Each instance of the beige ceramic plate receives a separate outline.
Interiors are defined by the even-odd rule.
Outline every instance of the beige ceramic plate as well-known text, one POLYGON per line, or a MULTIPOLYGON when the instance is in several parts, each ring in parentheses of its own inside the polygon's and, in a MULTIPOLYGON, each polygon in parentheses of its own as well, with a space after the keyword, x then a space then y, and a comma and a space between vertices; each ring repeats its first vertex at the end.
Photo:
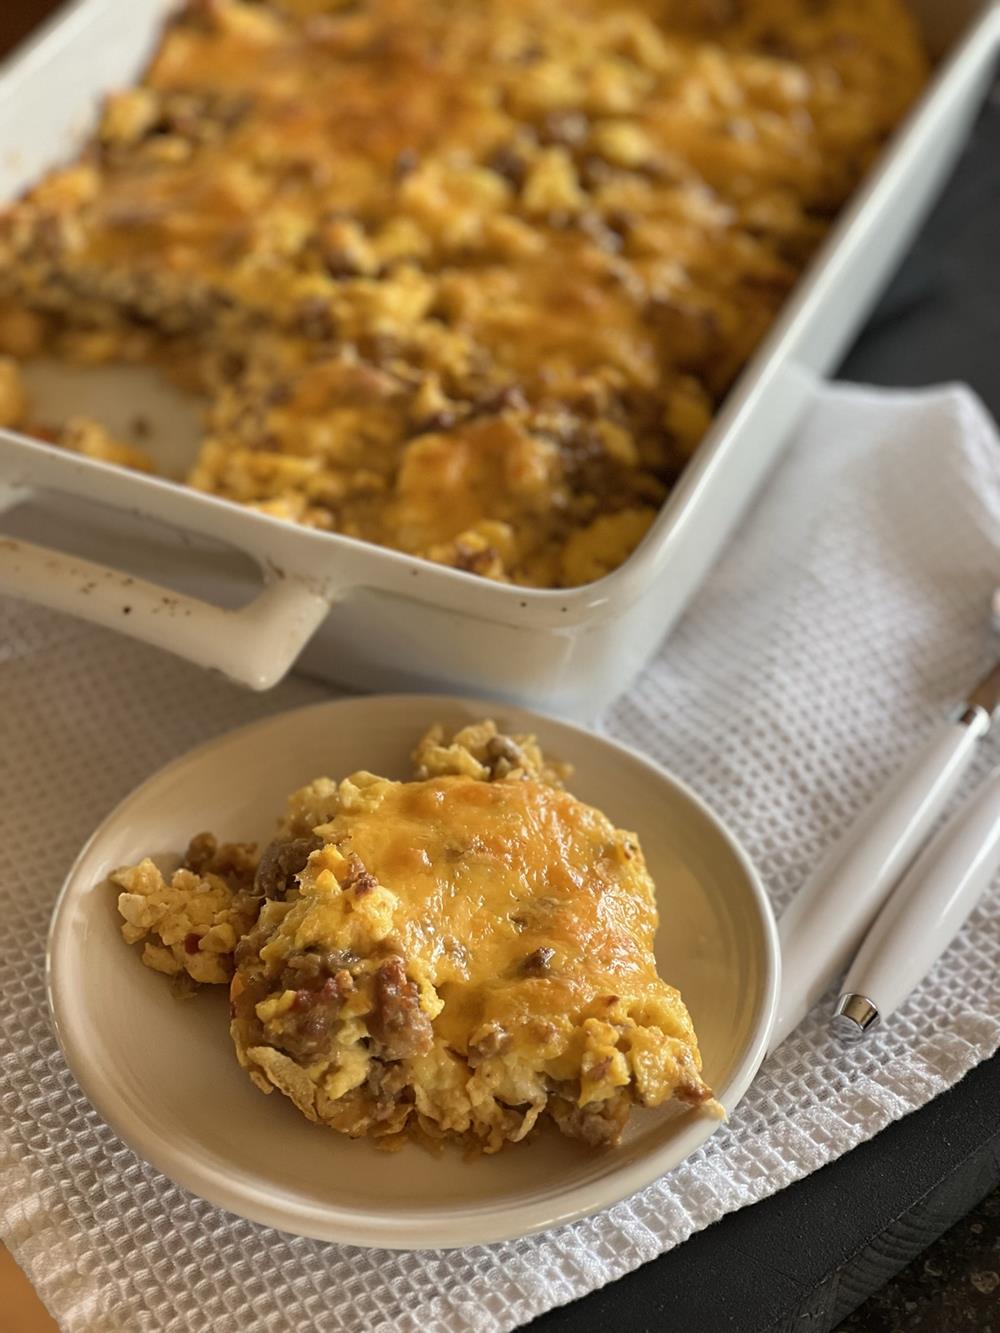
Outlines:
POLYGON ((437 1158, 414 1146, 389 1155, 306 1122, 283 1097, 258 1093, 238 1067, 228 1038, 226 994, 209 992, 183 1004, 173 999, 163 978, 145 968, 119 937, 114 891, 104 882, 109 872, 148 853, 167 856, 182 849, 191 834, 208 827, 225 838, 267 840, 288 792, 321 773, 339 777, 361 767, 402 778, 414 740, 435 719, 452 725, 489 715, 507 730, 536 732, 547 750, 575 765, 573 791, 640 836, 659 894, 658 960, 663 975, 682 990, 698 1029, 707 1079, 730 1112, 743 1095, 764 1054, 780 979, 776 933, 766 897, 745 855, 708 809, 678 780, 616 744, 581 729, 506 706, 424 696, 375 696, 331 702, 278 716, 223 736, 173 762, 128 797, 93 835, 69 875, 54 913, 49 946, 49 997, 66 1059, 93 1104, 134 1151, 186 1188, 236 1213, 289 1232, 354 1244, 400 1248, 437 1248, 498 1241, 556 1226, 615 1202, 673 1168, 712 1133, 719 1122, 700 1112, 637 1111, 619 1148, 595 1153, 552 1134, 471 1163, 454 1151, 437 1158))

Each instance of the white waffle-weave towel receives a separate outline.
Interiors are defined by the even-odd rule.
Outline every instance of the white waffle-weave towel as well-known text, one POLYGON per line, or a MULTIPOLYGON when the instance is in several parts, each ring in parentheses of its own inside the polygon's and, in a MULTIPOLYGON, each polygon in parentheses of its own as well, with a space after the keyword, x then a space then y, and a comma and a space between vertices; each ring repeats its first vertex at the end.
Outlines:
MULTIPOLYGON (((818 1012, 767 1063, 733 1119, 674 1174, 606 1212, 539 1238, 443 1254, 366 1251, 296 1239, 229 1216, 182 1191, 136 1158, 90 1108, 62 1061, 47 1018, 44 983, 45 930, 54 895, 78 847, 108 810, 153 769, 214 733, 327 693, 315 684, 295 679, 260 698, 145 647, 18 603, 0 603, 0 1060, 0 1231, 64 1328, 72 1333, 304 1333, 460 1333, 498 1333, 620 1276, 732 1210, 764 1197, 843 1153, 946 1088, 1000 1045, 1000 893, 987 897, 934 972, 883 1033, 848 1058, 832 1049, 825 1013, 818 1012)), ((828 845, 989 661, 986 607, 1000 572, 1000 441, 982 406, 963 389, 893 394, 843 387, 822 390, 783 463, 660 657, 604 721, 609 731, 677 771, 719 809, 754 857, 780 909, 828 845)), ((984 773, 994 742, 986 742, 975 779, 984 773)))

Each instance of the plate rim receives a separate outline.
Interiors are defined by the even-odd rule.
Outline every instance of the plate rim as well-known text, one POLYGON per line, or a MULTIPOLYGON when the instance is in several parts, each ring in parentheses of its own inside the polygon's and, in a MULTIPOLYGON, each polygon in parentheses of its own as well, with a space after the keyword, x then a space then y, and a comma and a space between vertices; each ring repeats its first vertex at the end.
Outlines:
POLYGON ((70 933, 63 928, 82 888, 77 877, 92 848, 148 789, 205 752, 295 715, 405 704, 415 709, 458 706, 474 715, 513 714, 540 728, 554 727, 615 750, 693 805, 739 864, 754 901, 762 929, 762 1011, 739 1064, 719 1097, 729 1117, 743 1098, 765 1057, 779 998, 781 963, 777 926, 770 900, 753 862, 725 821, 684 780, 631 746, 583 725, 503 701, 448 694, 395 692, 332 698, 277 712, 223 732, 182 752, 154 771, 116 803, 83 844, 66 875, 54 904, 46 939, 45 988, 52 1025, 67 1066, 95 1110, 135 1154, 178 1185, 211 1204, 252 1222, 315 1240, 394 1250, 447 1250, 514 1240, 573 1222, 624 1200, 681 1164, 725 1122, 706 1116, 692 1122, 670 1146, 644 1153, 601 1177, 533 1202, 524 1200, 486 1210, 480 1205, 453 1209, 443 1217, 431 1207, 404 1215, 330 1204, 306 1206, 269 1181, 253 1185, 229 1179, 213 1167, 174 1151, 143 1122, 134 1120, 93 1074, 83 1028, 71 999, 60 992, 58 955, 70 945, 70 933))

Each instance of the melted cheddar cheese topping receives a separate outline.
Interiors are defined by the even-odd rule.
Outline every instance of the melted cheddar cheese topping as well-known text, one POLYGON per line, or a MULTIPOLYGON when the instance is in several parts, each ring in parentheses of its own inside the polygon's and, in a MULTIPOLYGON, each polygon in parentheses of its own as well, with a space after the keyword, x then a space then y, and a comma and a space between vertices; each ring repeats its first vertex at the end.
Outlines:
POLYGON ((323 845, 311 854, 292 900, 265 908, 258 927, 238 955, 233 1029, 239 1056, 260 1086, 285 1091, 306 1115, 353 1135, 392 1136, 407 1128, 435 1137, 456 1135, 491 1151, 526 1135, 545 1112, 568 1133, 594 1143, 615 1142, 633 1103, 655 1107, 673 1095, 689 1102, 707 1101, 694 1031, 679 994, 658 976, 652 947, 657 921, 654 891, 637 839, 565 791, 534 779, 445 776, 405 784, 358 773, 338 788, 336 815, 314 829, 323 845), (322 958, 328 1000, 315 1002, 295 985, 295 973, 322 958), (301 1037, 321 1009, 321 1040, 301 1037))

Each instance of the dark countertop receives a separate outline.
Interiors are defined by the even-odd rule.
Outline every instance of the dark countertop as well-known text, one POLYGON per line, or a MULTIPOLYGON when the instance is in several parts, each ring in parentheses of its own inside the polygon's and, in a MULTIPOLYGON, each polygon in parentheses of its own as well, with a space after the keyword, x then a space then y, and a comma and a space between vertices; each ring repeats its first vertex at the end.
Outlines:
POLYGON ((969 1333, 1000 1333, 1000 1190, 995 1191, 844 1321, 837 1333, 969 1333))

